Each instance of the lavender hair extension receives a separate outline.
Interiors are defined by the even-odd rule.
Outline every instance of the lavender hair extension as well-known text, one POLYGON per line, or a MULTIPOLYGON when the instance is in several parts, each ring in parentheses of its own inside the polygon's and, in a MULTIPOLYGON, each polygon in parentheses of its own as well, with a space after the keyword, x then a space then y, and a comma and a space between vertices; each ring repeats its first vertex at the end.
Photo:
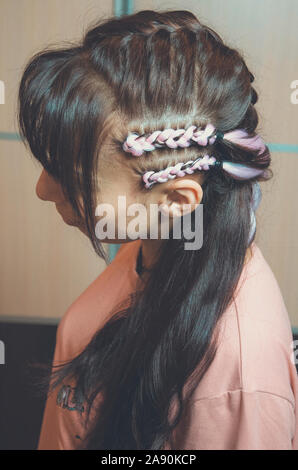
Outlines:
MULTIPOLYGON (((238 145, 242 145, 246 148, 253 150, 258 150, 260 154, 264 152, 266 146, 262 139, 259 135, 251 136, 243 129, 237 129, 224 134, 216 130, 212 124, 207 124, 204 130, 199 129, 194 126, 190 126, 187 130, 183 129, 166 129, 163 131, 155 131, 147 137, 132 133, 128 136, 123 144, 123 150, 135 156, 140 156, 145 152, 149 152, 159 148, 169 147, 173 149, 189 147, 195 143, 200 146, 212 145, 217 139, 224 139, 238 145)), ((251 167, 244 164, 229 161, 217 160, 208 154, 193 161, 191 160, 185 163, 178 162, 175 166, 170 166, 157 172, 149 171, 143 174, 142 178, 146 188, 149 189, 156 183, 162 183, 174 178, 191 174, 196 170, 208 170, 212 166, 220 167, 235 179, 250 179, 262 174, 265 170, 251 167)))

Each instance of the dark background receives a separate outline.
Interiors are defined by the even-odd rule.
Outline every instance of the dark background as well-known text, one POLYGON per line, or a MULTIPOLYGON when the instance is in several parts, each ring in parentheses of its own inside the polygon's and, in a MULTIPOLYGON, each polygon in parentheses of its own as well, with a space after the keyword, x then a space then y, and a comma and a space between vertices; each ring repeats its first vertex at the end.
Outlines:
POLYGON ((57 325, 53 325, 9 322, 5 323, 0 322, 0 338, 5 344, 5 364, 0 364, 0 449, 12 450, 31 449, 36 449, 40 430, 45 401, 41 396, 34 392, 32 385, 33 373, 31 378, 28 374, 28 361, 35 361, 42 362, 51 361, 54 353, 57 325))

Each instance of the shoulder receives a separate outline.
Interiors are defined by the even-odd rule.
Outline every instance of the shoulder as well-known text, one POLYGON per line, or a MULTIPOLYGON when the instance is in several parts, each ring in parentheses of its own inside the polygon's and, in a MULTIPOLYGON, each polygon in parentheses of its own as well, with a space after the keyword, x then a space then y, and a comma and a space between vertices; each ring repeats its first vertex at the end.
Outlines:
POLYGON ((242 389, 227 391, 219 395, 208 398, 198 399, 191 403, 181 423, 176 430, 170 443, 173 449, 229 450, 270 450, 287 450, 298 449, 298 431, 294 408, 291 402, 284 398, 271 393, 260 391, 246 391, 242 389))
POLYGON ((283 297, 276 279, 268 263, 265 259, 259 247, 254 243, 252 249, 252 257, 243 269, 231 303, 220 319, 218 325, 217 351, 214 359, 195 393, 195 398, 200 398, 217 396, 228 391, 238 390, 244 390, 248 392, 260 391, 282 397, 294 405, 298 387, 296 367, 292 361, 293 341, 290 321, 283 297))
POLYGON ((265 392, 271 392, 287 399, 294 404, 297 391, 297 375, 295 366, 292 361, 293 343, 291 324, 282 293, 274 273, 257 245, 254 246, 255 251, 251 266, 247 265, 247 275, 235 299, 235 306, 241 353, 242 386, 247 390, 261 390, 265 392))
POLYGON ((252 257, 244 267, 236 289, 234 295, 234 300, 237 307, 238 315, 244 316, 248 316, 251 322, 264 323, 278 329, 280 335, 288 336, 291 335, 291 326, 290 321, 281 290, 277 280, 270 266, 258 245, 253 242, 252 253, 252 257))
POLYGON ((57 331, 56 344, 56 349, 60 351, 59 356, 64 359, 72 357, 79 352, 86 346, 93 336, 104 324, 115 307, 120 304, 123 306, 130 293, 134 288, 134 276, 132 270, 134 255, 138 247, 138 239, 134 242, 122 244, 111 263, 107 265, 97 278, 81 293, 67 309, 59 323, 57 331))
POLYGON ((242 351, 246 345, 252 349, 262 347, 264 358, 264 349, 268 347, 271 351, 273 346, 276 342, 282 344, 288 349, 289 345, 292 340, 292 333, 291 324, 288 313, 280 287, 274 274, 271 268, 258 245, 254 244, 253 249, 253 256, 243 270, 234 294, 232 303, 229 309, 225 313, 224 317, 234 316, 237 320, 237 325, 242 343, 242 351))

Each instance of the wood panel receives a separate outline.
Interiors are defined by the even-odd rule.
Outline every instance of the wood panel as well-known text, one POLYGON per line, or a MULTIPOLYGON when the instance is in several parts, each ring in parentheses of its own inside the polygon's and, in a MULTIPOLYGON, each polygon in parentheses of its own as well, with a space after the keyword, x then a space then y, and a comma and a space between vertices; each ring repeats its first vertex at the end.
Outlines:
MULTIPOLYGON (((0 162, 1 182, 0 186, 1 228, 0 234, 1 256, 0 315, 25 317, 60 318, 70 304, 100 273, 105 268, 105 263, 95 255, 88 239, 76 229, 65 224, 57 213, 53 203, 40 201, 35 194, 35 187, 41 168, 30 156, 20 141, 0 140, 0 162)), ((101 2, 94 0, 0 0, 0 78, 5 84, 5 104, 0 105, 0 132, 16 133, 16 99, 17 89, 24 63, 37 51, 49 45, 75 40, 81 37, 85 28, 98 18, 111 16, 113 9, 112 1, 101 2)))

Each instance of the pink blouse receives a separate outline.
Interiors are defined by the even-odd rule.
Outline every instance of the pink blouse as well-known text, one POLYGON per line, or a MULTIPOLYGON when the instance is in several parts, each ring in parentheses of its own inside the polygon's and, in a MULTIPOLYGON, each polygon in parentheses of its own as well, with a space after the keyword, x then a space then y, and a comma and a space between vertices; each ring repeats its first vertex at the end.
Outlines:
MULTIPOLYGON (((217 351, 213 361, 196 389, 189 405, 165 449, 213 450, 270 449, 275 450, 298 449, 298 377, 294 361, 292 332, 289 318, 279 286, 272 271, 258 246, 253 241, 252 248, 253 256, 244 267, 235 292, 233 301, 221 317, 217 351)), ((136 271, 136 261, 141 240, 136 240, 122 245, 115 258, 67 310, 58 326, 54 362, 69 359, 80 352, 88 343, 95 332, 102 327, 117 304, 125 299, 135 288, 140 279, 136 271)), ((56 404, 57 388, 47 399, 38 446, 38 450, 47 449, 76 449, 84 432, 81 416, 78 411, 60 407, 56 404)))

